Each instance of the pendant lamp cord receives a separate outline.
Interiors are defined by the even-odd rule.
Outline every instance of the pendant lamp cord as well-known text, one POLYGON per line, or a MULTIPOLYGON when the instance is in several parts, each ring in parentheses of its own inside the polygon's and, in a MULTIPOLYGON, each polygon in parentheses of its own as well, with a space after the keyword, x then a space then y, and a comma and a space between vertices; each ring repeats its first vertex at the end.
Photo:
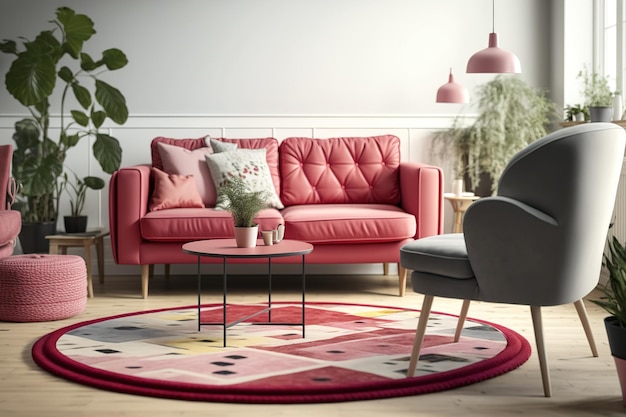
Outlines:
POLYGON ((492 32, 495 33, 495 0, 492 0, 492 32))

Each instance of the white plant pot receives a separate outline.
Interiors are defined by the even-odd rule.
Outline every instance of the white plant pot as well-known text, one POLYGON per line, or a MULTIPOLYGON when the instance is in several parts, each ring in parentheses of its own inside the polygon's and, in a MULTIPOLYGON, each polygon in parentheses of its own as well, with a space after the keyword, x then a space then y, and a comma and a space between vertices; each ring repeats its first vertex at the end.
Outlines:
POLYGON ((234 227, 234 233, 237 247, 244 248, 251 248, 256 246, 258 233, 258 226, 254 226, 252 227, 234 227))

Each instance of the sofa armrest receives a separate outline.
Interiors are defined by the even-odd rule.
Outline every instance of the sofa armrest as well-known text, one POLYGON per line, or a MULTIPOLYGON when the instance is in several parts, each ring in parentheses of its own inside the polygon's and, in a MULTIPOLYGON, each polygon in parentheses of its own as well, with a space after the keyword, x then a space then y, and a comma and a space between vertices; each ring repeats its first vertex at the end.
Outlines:
POLYGON ((137 165, 135 166, 121 168, 112 175, 109 188, 109 217, 111 244, 114 259, 117 264, 141 264, 140 253, 142 238, 140 228, 140 220, 148 211, 150 192, 150 179, 151 165, 137 165))
POLYGON ((421 163, 409 162, 401 162, 399 171, 401 195, 401 207, 409 213, 413 214, 416 218, 417 227, 415 239, 443 233, 443 171, 438 167, 421 163))

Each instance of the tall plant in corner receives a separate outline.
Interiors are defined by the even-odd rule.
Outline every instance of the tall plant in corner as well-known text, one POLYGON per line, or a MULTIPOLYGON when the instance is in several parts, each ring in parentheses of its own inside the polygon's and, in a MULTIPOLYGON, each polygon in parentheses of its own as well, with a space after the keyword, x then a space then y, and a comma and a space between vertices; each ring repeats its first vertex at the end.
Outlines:
POLYGON ((499 75, 491 81, 478 87, 475 96, 478 115, 471 125, 463 116, 458 116, 450 128, 436 132, 433 138, 434 151, 444 157, 449 157, 450 150, 456 154, 455 174, 459 178, 464 178, 469 185, 468 188, 481 195, 491 195, 495 190, 500 176, 506 165, 516 153, 531 143, 547 134, 551 123, 558 119, 555 103, 547 97, 545 92, 527 84, 520 77, 499 75))
POLYGON ((86 137, 95 138, 92 148, 93 155, 105 173, 112 173, 120 167, 122 150, 118 140, 100 130, 107 118, 118 124, 124 124, 129 116, 125 98, 121 92, 101 79, 102 74, 122 68, 128 63, 126 55, 119 49, 106 49, 97 60, 84 51, 85 43, 95 34, 94 23, 87 15, 75 13, 71 8, 61 7, 56 10, 56 18, 50 22, 54 28, 41 31, 33 41, 19 37, 20 45, 14 40, 3 40, 0 44, 0 51, 15 56, 5 77, 5 84, 8 92, 30 111, 31 116, 15 123, 13 167, 12 174, 22 186, 18 200, 24 223, 53 222, 56 226, 60 194, 59 179, 62 175, 67 151, 86 137), (59 98, 60 123, 58 136, 52 138, 51 117, 51 100, 56 91, 53 99, 59 98))

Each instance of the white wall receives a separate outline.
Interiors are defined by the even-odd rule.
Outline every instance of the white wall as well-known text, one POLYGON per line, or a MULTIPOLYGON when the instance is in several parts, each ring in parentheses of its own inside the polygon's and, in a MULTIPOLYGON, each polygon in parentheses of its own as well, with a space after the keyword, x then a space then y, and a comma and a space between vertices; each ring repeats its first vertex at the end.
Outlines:
MULTIPOLYGON (((122 127, 110 125, 112 134, 120 139, 124 148, 123 165, 150 162, 149 143, 154 136, 197 137, 208 134, 231 137, 274 136, 280 140, 292 135, 318 137, 396 133, 402 140, 403 159, 436 163, 444 167, 449 188, 451 161, 434 161, 429 152, 430 133, 448 126, 459 112, 471 113, 471 106, 438 104, 434 101, 437 88, 446 81, 449 68, 453 67, 457 80, 470 89, 491 79, 493 75, 465 74, 465 66, 471 54, 486 47, 492 23, 491 0, 438 0, 161 0, 0 0, 0 38, 34 37, 41 29, 48 28, 56 7, 67 6, 94 19, 97 33, 87 46, 93 56, 110 47, 121 48, 131 60, 127 67, 106 77, 126 95, 130 112, 129 121, 122 127)), ((563 90, 563 69, 555 72, 552 67, 570 70, 576 63, 565 66, 558 52, 566 31, 552 24, 555 17, 570 18, 565 0, 500 0, 495 2, 495 29, 500 39, 500 46, 516 53, 521 60, 524 80, 548 91, 554 85, 563 90)), ((19 104, 3 90, 0 94, 0 144, 12 142, 13 123, 26 114, 19 104)), ((88 143, 82 143, 68 155, 67 164, 79 173, 102 175, 96 164, 89 160, 88 143)), ((91 227, 108 225, 106 189, 98 195, 91 194, 87 206, 91 227)), ((6 73, 12 56, 0 53, 0 73, 6 73)), ((590 4, 592 0, 575 0, 590 4)))

